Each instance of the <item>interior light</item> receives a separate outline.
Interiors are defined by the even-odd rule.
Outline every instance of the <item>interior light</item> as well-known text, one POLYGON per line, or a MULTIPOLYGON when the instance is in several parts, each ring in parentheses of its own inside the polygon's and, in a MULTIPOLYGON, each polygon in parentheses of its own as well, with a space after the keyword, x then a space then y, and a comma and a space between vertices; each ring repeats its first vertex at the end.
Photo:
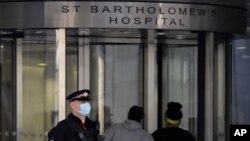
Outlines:
POLYGON ((89 35, 89 30, 87 29, 79 29, 79 35, 89 35))
POLYGON ((14 32, 3 31, 5 32, 1 32, 2 35, 12 34, 14 32))
POLYGON ((166 35, 168 33, 164 32, 158 32, 157 35, 166 35))
POLYGON ((242 58, 247 59, 249 59, 250 57, 249 55, 243 55, 242 58))
POLYGON ((42 31, 37 31, 34 33, 38 34, 42 34, 44 32, 42 31))
POLYGON ((176 39, 186 39, 186 36, 184 35, 176 35, 176 39))
POLYGON ((238 46, 237 45, 236 50, 243 50, 247 48, 244 46, 238 46))
POLYGON ((37 66, 44 67, 48 66, 47 65, 46 63, 38 63, 37 66))

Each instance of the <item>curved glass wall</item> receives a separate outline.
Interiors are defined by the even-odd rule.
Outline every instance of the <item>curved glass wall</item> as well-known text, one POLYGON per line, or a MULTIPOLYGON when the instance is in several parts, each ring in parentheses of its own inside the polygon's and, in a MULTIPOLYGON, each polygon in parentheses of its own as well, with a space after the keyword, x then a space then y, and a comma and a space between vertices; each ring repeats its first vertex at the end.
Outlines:
MULTIPOLYGON (((162 88, 163 92, 162 101, 162 117, 165 117, 165 111, 167 107, 167 102, 173 101, 181 103, 183 107, 182 109, 183 113, 183 118, 180 127, 181 127, 192 132, 197 139, 197 122, 198 116, 197 109, 198 111, 197 95, 198 97, 197 90, 197 73, 198 69, 197 65, 198 57, 198 34, 189 32, 171 32, 166 35, 166 42, 163 44, 159 44, 159 47, 161 47, 163 52, 162 55, 162 68, 163 66, 162 72, 163 78, 162 83, 163 81, 162 88)), ((165 124, 164 118, 163 119, 162 125, 164 128, 165 124)))
POLYGON ((233 124, 250 124, 250 119, 249 121, 250 115, 249 108, 249 101, 250 97, 249 93, 250 87, 249 82, 250 78, 249 74, 250 66, 250 53, 249 38, 248 36, 246 37, 237 37, 233 39, 232 44, 232 78, 233 82, 232 87, 233 88, 232 95, 232 100, 231 111, 232 109, 231 122, 233 124))
POLYGON ((91 89, 93 95, 92 105, 93 109, 91 115, 92 120, 99 120, 102 134, 111 124, 123 122, 127 117, 128 109, 133 105, 139 105, 144 107, 145 111, 144 127, 151 133, 158 128, 164 127, 164 113, 167 106, 167 102, 174 101, 180 102, 183 106, 183 118, 181 127, 191 132, 199 140, 204 137, 205 130, 199 132, 199 125, 205 124, 205 110, 212 113, 211 126, 212 130, 212 138, 217 141, 226 141, 228 120, 229 115, 225 112, 228 99, 226 99, 225 68, 223 65, 226 61, 228 36, 211 33, 207 35, 214 35, 208 40, 201 40, 202 34, 188 31, 148 30, 108 29, 53 29, 43 30, 37 29, 35 30, 25 30, 22 37, 12 38, 1 38, 1 113, 5 113, 9 109, 10 113, 1 117, 1 139, 12 141, 17 140, 17 141, 46 140, 48 131, 67 115, 70 111, 69 105, 65 99, 65 96, 78 89, 87 88, 91 89), (213 60, 210 64, 213 65, 213 92, 211 97, 213 104, 205 109, 205 104, 209 102, 205 98, 206 92, 204 88, 198 94, 198 82, 203 83, 205 88, 205 78, 200 78, 198 65, 199 59, 203 57, 198 50, 202 46, 210 47, 208 43, 204 44, 211 40, 213 60), (16 56, 17 63, 13 60, 16 56), (7 98, 10 103, 5 103, 7 98), (17 79, 12 73, 16 73, 17 79), (203 114, 198 112, 203 110, 203 114), (6 118, 9 122, 5 122, 6 118))
POLYGON ((47 131, 58 122, 58 112, 57 83, 56 56, 56 41, 55 30, 27 30, 24 37, 22 41, 22 84, 23 88, 22 95, 22 102, 21 115, 20 122, 22 126, 20 127, 21 133, 20 140, 25 140, 27 141, 32 140, 43 141, 46 137, 46 131, 47 131), (36 120, 30 120, 34 118, 36 120))
POLYGON ((229 52, 231 48, 229 45, 229 39, 230 39, 227 35, 219 34, 215 34, 214 41, 214 69, 215 67, 214 76, 214 93, 213 98, 214 104, 213 108, 214 113, 213 118, 214 116, 213 127, 214 125, 213 134, 213 140, 216 141, 221 141, 228 140, 228 136, 225 135, 229 133, 228 129, 229 127, 229 100, 230 90, 225 88, 229 88, 230 82, 229 78, 230 70, 226 69, 229 62, 230 55, 229 52))
POLYGON ((11 38, 1 37, 0 35, 0 116, 0 140, 10 141, 15 140, 16 128, 15 122, 16 118, 16 107, 15 82, 14 71, 15 57, 13 53, 15 49, 15 40, 11 38))
MULTIPOLYGON (((73 51, 71 57, 76 56, 75 64, 82 62, 81 66, 71 65, 71 67, 74 71, 76 75, 71 75, 67 73, 71 80, 76 80, 79 82, 77 87, 81 88, 90 88, 92 92, 92 117, 95 121, 98 117, 99 120, 103 119, 104 130, 112 124, 124 121, 127 117, 127 112, 132 105, 143 105, 142 86, 142 50, 142 45, 140 42, 140 35, 139 30, 126 30, 126 32, 122 30, 103 30, 93 29, 90 33, 88 29, 73 30, 68 29, 66 33, 67 48, 74 47, 78 47, 78 50, 73 51), (103 94, 103 112, 105 113, 100 115, 98 103, 101 101, 98 97, 103 94), (88 75, 82 77, 83 74, 77 74, 77 70, 88 75), (131 40, 130 39, 132 34, 136 38, 131 40), (88 68, 83 68, 87 65, 88 68), (89 57, 87 61, 86 56, 89 57), (104 81, 100 82, 102 78, 104 81), (82 53, 77 53, 77 51, 82 53)), ((67 87, 71 87, 73 83, 68 83, 67 87)))

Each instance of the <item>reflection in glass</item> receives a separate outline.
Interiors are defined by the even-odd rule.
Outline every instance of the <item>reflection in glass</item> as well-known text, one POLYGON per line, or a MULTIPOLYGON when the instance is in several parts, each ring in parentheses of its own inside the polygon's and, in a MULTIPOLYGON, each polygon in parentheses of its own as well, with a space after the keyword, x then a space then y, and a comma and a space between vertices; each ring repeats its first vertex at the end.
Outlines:
POLYGON ((25 36, 23 40, 23 54, 23 67, 23 79, 22 83, 23 87, 22 108, 21 114, 22 112, 22 132, 22 140, 28 141, 32 141, 34 140, 39 141, 43 141, 48 138, 46 138, 46 132, 52 128, 58 121, 58 96, 56 92, 57 85, 56 74, 56 68, 55 64, 56 60, 55 47, 55 30, 42 30, 38 32, 34 30, 25 31, 25 36), (36 120, 30 120, 34 118, 36 120))
POLYGON ((232 119, 231 124, 250 124, 250 118, 249 105, 250 97, 249 93, 250 89, 250 77, 249 73, 250 67, 250 41, 249 37, 245 37, 247 38, 236 38, 233 40, 232 47, 232 68, 233 84, 232 89, 233 87, 232 96, 232 103, 231 107, 232 109, 232 113, 231 117, 232 119))
MULTIPOLYGON (((92 94, 92 111, 90 116, 93 121, 99 118, 102 129, 104 125, 105 129, 111 125, 111 123, 123 122, 123 120, 127 118, 128 109, 133 105, 142 105, 143 98, 142 97, 142 50, 140 46, 140 34, 137 30, 107 29, 93 29, 89 30, 85 29, 67 29, 66 36, 66 94, 68 94, 79 87, 90 87, 92 94), (103 108, 104 114, 98 116, 98 111, 103 108), (100 96, 104 96, 104 105, 100 99, 100 96), (132 41, 137 43, 131 43, 131 37, 132 41), (83 80, 78 79, 85 79, 83 80)), ((67 108, 67 113, 71 112, 68 105, 67 108)))
MULTIPOLYGON (((73 36, 69 34, 69 30, 67 30, 66 35, 66 71, 65 77, 66 79, 66 95, 68 95, 73 92, 77 90, 78 89, 77 86, 79 77, 78 74, 78 38, 74 38, 70 37, 73 36)), ((71 111, 70 107, 68 102, 66 102, 66 115, 68 115, 71 111)))
MULTIPOLYGON (((105 52, 104 59, 104 87, 105 93, 104 91, 105 106, 104 104, 105 118, 104 116, 105 124, 104 122, 105 129, 113 123, 117 123, 122 122, 127 118, 127 113, 129 109, 132 105, 142 105, 142 80, 141 65, 142 51, 139 44, 106 44, 102 45, 91 45, 91 72, 91 88, 94 94, 96 94, 97 86, 96 85, 98 80, 97 71, 98 57, 98 53, 100 56, 100 50, 105 52)), ((93 96, 96 100, 96 95, 94 95, 93 96)), ((92 105, 97 105, 96 103, 92 105)))
POLYGON ((7 38, 0 38, 0 87, 1 85, 0 92, 0 140, 3 141, 11 141, 15 139, 15 135, 16 131, 15 126, 15 115, 16 111, 15 104, 15 97, 14 93, 15 87, 14 89, 13 67, 13 63, 14 63, 13 59, 14 49, 13 51, 14 43, 15 43, 13 39, 7 38))
POLYGON ((225 116, 226 118, 225 111, 225 107, 226 103, 225 98, 225 45, 226 47, 225 40, 225 36, 218 34, 216 34, 214 42, 214 71, 214 98, 214 113, 213 111, 214 121, 213 125, 214 129, 214 141, 224 141, 225 139, 225 125, 226 121, 225 116))

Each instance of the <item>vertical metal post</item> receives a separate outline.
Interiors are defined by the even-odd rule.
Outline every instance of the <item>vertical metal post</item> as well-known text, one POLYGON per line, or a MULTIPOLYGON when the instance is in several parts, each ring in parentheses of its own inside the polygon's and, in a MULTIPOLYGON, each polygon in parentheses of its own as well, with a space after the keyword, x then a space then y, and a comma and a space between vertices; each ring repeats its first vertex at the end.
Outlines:
POLYGON ((59 99, 58 103, 59 117, 59 121, 63 120, 65 117, 65 111, 66 113, 65 104, 65 94, 66 90, 65 83, 65 71, 66 57, 65 53, 66 48, 65 35, 65 29, 57 29, 56 32, 56 63, 57 79, 58 83, 57 84, 57 89, 58 101, 59 99))
POLYGON ((206 67, 205 72, 205 128, 204 126, 205 132, 205 141, 213 141, 213 104, 214 86, 213 88, 214 82, 213 84, 214 78, 214 38, 214 33, 212 32, 208 32, 206 33, 205 42, 205 69, 206 67))
MULTIPOLYGON (((104 46, 102 45, 94 45, 90 47, 91 53, 95 54, 92 56, 91 57, 91 66, 90 66, 92 70, 91 71, 91 87, 93 94, 93 98, 92 102, 95 104, 97 104, 97 111, 92 111, 92 113, 97 112, 98 118, 100 125, 100 134, 103 135, 104 131, 104 79, 105 75, 104 56, 104 50, 103 52, 104 46), (98 101, 95 101, 96 100, 98 101)), ((96 105, 93 105, 93 110, 95 109, 96 105)))
POLYGON ((90 51, 89 38, 79 37, 78 42, 78 73, 79 75, 78 80, 78 89, 90 89, 90 51))
POLYGON ((154 37, 154 30, 148 30, 148 37, 146 41, 145 50, 144 55, 145 53, 144 60, 145 60, 144 69, 145 70, 144 77, 145 81, 144 86, 144 109, 147 116, 145 116, 145 129, 151 133, 157 129, 157 102, 158 98, 157 91, 157 67, 156 58, 157 60, 156 53, 156 49, 154 37))
MULTIPOLYGON (((219 141, 225 141, 225 129, 227 117, 225 120, 226 114, 226 97, 225 93, 226 89, 225 90, 226 85, 225 81, 226 77, 225 72, 226 71, 225 66, 225 41, 224 42, 220 42, 216 44, 215 43, 214 52, 214 71, 214 111, 213 111, 215 115, 214 118, 214 140, 219 141)), ((216 39, 216 41, 218 40, 220 39, 216 39)))
POLYGON ((232 95, 232 87, 233 89, 232 83, 233 81, 232 76, 232 57, 233 59, 232 50, 233 52, 232 47, 231 40, 232 36, 227 36, 227 37, 225 41, 225 75, 225 93, 227 96, 225 95, 225 117, 228 117, 226 118, 225 119, 225 139, 226 141, 230 141, 230 123, 232 123, 232 113, 231 109, 232 95))
POLYGON ((100 125, 100 134, 103 135, 104 131, 104 74, 105 76, 104 70, 105 72, 104 67, 104 55, 102 49, 102 47, 99 47, 98 50, 98 56, 97 60, 98 66, 98 113, 100 125))
POLYGON ((15 66, 16 78, 16 113, 17 111, 16 116, 17 117, 16 119, 17 137, 17 141, 22 141, 22 136, 21 134, 23 126, 22 123, 22 117, 23 109, 22 111, 23 94, 22 75, 23 71, 22 66, 23 68, 22 57, 22 39, 18 38, 16 40, 16 62, 15 66))

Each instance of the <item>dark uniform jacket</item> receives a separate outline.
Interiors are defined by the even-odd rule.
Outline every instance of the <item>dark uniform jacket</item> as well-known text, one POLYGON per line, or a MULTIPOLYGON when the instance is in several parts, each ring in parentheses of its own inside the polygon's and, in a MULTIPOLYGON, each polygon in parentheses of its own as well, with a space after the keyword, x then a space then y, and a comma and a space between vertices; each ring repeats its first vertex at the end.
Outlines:
POLYGON ((71 112, 65 120, 60 121, 57 125, 57 126, 50 130, 48 134, 49 141, 97 141, 98 137, 98 133, 96 127, 96 123, 92 121, 87 117, 86 117, 84 125, 78 117, 74 116, 71 112))
POLYGON ((152 134, 152 135, 154 139, 154 141, 195 141, 195 139, 193 135, 187 131, 183 129, 176 127, 169 127, 167 128, 160 129, 156 131, 152 134))

